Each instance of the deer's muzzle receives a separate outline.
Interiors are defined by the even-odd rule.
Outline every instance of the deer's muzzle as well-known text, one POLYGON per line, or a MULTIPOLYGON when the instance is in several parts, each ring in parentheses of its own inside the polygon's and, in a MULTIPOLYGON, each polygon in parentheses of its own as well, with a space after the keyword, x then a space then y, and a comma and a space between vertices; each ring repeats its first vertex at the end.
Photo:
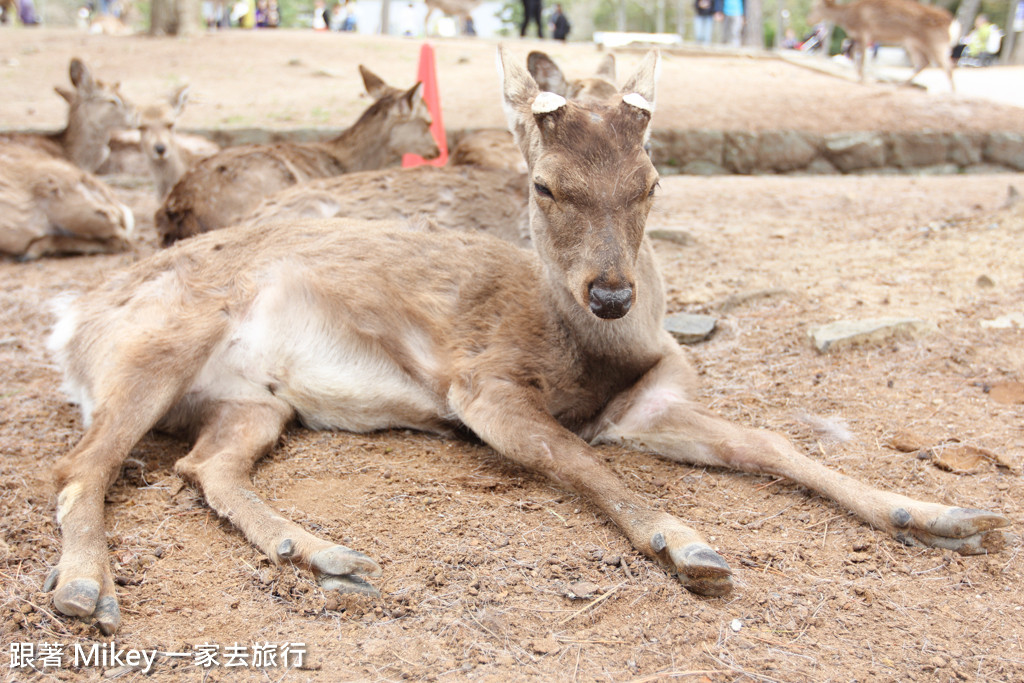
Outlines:
POLYGON ((589 295, 589 302, 590 310, 598 317, 604 319, 616 319, 621 318, 627 314, 631 308, 633 296, 633 289, 629 286, 614 288, 603 287, 595 283, 590 286, 589 295))

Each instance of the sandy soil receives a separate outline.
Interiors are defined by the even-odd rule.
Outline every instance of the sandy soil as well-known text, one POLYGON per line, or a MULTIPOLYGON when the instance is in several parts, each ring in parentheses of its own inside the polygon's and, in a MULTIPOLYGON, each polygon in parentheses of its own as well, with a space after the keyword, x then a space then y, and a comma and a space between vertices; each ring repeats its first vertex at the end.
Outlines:
MULTIPOLYGON (((108 534, 124 619, 116 646, 192 654, 203 644, 236 645, 303 643, 308 653, 305 669, 198 667, 191 657, 157 659, 152 680, 381 680, 1024 681, 1024 566, 1019 539, 995 556, 969 557, 901 546, 817 496, 784 481, 679 465, 617 448, 601 448, 608 462, 638 494, 700 529, 735 570, 736 590, 726 599, 698 598, 634 550, 607 520, 579 498, 509 464, 486 447, 399 431, 367 435, 313 432, 295 428, 253 474, 257 490, 298 523, 374 556, 384 568, 379 599, 327 596, 293 567, 271 565, 171 472, 187 444, 159 433, 140 442, 108 496, 108 534), (571 587, 581 581, 597 586, 591 598, 571 599, 571 587)), ((952 177, 666 178, 649 227, 681 231, 688 239, 654 242, 668 286, 670 310, 712 313, 720 322, 713 338, 690 349, 704 382, 702 400, 730 419, 783 432, 814 458, 866 482, 921 498, 1002 512, 1019 532, 1024 521, 1024 403, 1024 330, 985 323, 1024 310, 1024 284, 1019 255, 1024 233, 1024 202, 1005 208, 1010 188, 1024 192, 1020 175, 952 177), (934 324, 929 334, 820 355, 808 343, 807 330, 824 321, 912 315, 934 324), (998 454, 1011 468, 983 462, 969 474, 940 470, 928 449, 953 440, 998 454), (839 443, 812 425, 844 424, 852 436, 839 443), (917 435, 910 453, 891 446, 908 429, 917 435)), ((153 200, 144 181, 117 189, 139 216, 144 238, 133 254, 0 263, 0 645, 58 643, 67 648, 63 666, 43 669, 56 680, 151 680, 131 668, 69 667, 72 648, 101 640, 93 628, 56 615, 40 584, 60 553, 48 467, 82 435, 81 419, 59 391, 60 378, 44 347, 53 295, 87 288, 154 250, 153 200)), ((68 55, 79 54, 144 97, 188 76, 202 94, 185 125, 292 125, 344 125, 366 104, 354 96, 354 61, 363 60, 397 83, 414 70, 416 45, 398 41, 366 41, 355 58, 341 37, 287 34, 214 36, 188 42, 4 31, 0 125, 17 126, 32 107, 41 125, 57 125, 61 115, 48 84, 61 82, 68 55), (327 120, 316 120, 317 107, 331 107, 327 120), (312 76, 314 68, 329 68, 336 76, 312 76)), ((887 86, 822 85, 824 76, 771 61, 667 59, 659 105, 662 125, 831 130, 930 126, 938 109, 946 123, 1007 129, 1021 112, 887 86), (777 69, 772 89, 748 91, 777 69)), ((500 124, 489 45, 448 41, 439 45, 446 120, 451 128, 500 124), (480 103, 451 85, 462 54, 468 71, 487 60, 487 76, 469 82, 480 103)), ((597 60, 591 49, 568 45, 564 59, 583 70, 597 60)), ((5 669, 11 680, 37 680, 29 669, 5 669)))

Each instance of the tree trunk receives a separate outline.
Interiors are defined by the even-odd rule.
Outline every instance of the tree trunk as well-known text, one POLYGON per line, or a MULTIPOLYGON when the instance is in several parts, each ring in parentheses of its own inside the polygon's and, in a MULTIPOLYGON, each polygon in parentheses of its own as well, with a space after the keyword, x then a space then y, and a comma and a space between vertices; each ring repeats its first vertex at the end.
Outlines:
POLYGON ((744 15, 745 13, 745 25, 743 33, 743 45, 761 48, 764 48, 763 10, 761 0, 745 0, 744 15))
POLYGON ((691 14, 693 10, 693 4, 688 0, 677 0, 676 7, 676 25, 677 33, 685 40, 689 35, 689 27, 693 24, 691 14))
POLYGON ((183 36, 196 34, 199 30, 199 0, 152 0, 150 15, 150 33, 154 35, 174 35, 183 36))
POLYGON ((382 0, 381 7, 380 30, 380 34, 384 35, 388 35, 390 30, 390 4, 389 0, 382 0))
POLYGON ((625 33, 627 24, 626 17, 626 0, 618 0, 617 7, 617 31, 625 33))
POLYGON ((656 14, 655 19, 655 33, 665 33, 665 0, 656 0, 655 5, 655 10, 656 14))
MULTIPOLYGON (((1006 33, 1003 42, 1000 62, 1005 65, 1016 64, 1024 64, 1024 34, 1017 31, 1020 27, 1017 21, 1017 16, 1024 13, 1024 0, 1009 3, 1006 25, 1006 33)), ((1024 15, 1019 23, 1024 24, 1024 15)))
POLYGON ((980 8, 981 0, 963 0, 960 5, 956 15, 956 20, 960 23, 962 38, 973 29, 973 24, 980 8))
POLYGON ((786 22, 785 16, 786 6, 785 0, 777 0, 776 5, 776 24, 773 48, 777 50, 781 49, 785 38, 786 22))

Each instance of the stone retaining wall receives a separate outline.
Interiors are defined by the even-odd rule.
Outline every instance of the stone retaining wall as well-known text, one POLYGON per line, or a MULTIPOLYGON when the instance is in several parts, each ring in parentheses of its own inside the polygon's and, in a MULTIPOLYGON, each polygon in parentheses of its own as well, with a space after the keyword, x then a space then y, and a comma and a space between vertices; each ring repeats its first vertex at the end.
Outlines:
POLYGON ((858 132, 821 135, 797 131, 731 132, 705 130, 677 131, 655 130, 652 134, 652 157, 661 172, 703 175, 726 174, 747 174, 965 173, 1024 172, 1024 134, 1009 132, 980 133, 938 132, 898 132, 892 133, 858 132))
MULTIPOLYGON (((727 132, 712 130, 660 130, 652 131, 651 145, 654 162, 663 174, 715 175, 720 174, 806 174, 965 173, 1024 172, 1024 133, 1010 132, 976 133, 944 132, 858 132, 821 135, 801 131, 727 132)), ((327 139, 341 132, 327 129, 299 129, 280 131, 255 129, 191 130, 224 146, 243 144, 327 139)), ((450 148, 459 137, 470 131, 449 131, 450 148)))

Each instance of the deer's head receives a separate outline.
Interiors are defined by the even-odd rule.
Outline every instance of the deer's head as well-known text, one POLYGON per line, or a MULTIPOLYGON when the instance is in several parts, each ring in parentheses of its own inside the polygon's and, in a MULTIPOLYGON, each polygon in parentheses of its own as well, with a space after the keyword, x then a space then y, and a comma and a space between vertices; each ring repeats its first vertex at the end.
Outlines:
POLYGON ((530 74, 499 49, 506 112, 510 127, 529 168, 531 229, 533 242, 551 279, 565 287, 577 304, 601 319, 621 318, 629 312, 637 295, 636 262, 659 176, 644 149, 653 110, 655 74, 659 55, 652 50, 623 88, 603 101, 574 102, 554 93, 542 92, 530 74))
POLYGON ((596 102, 604 102, 618 94, 618 89, 615 85, 615 57, 608 53, 602 60, 594 77, 567 80, 558 65, 545 52, 535 51, 528 54, 527 67, 541 91, 552 92, 579 103, 596 102))
POLYGON ((75 120, 80 129, 108 133, 117 129, 135 127, 137 118, 135 110, 120 93, 119 83, 108 84, 94 78, 90 70, 80 58, 73 58, 69 65, 69 74, 74 90, 58 87, 54 88, 68 103, 71 109, 69 120, 75 120))
POLYGON ((428 159, 438 157, 440 151, 430 129, 432 118, 423 97, 423 84, 419 83, 404 91, 388 85, 379 77, 361 64, 359 68, 366 90, 375 102, 363 116, 384 116, 383 127, 388 137, 387 146, 391 155, 399 160, 404 153, 416 154, 428 159))
POLYGON ((145 154, 153 161, 157 163, 165 162, 176 149, 176 143, 174 137, 174 129, 177 119, 183 111, 188 97, 189 88, 187 85, 179 88, 165 100, 142 108, 140 112, 139 129, 141 137, 141 143, 145 154))

